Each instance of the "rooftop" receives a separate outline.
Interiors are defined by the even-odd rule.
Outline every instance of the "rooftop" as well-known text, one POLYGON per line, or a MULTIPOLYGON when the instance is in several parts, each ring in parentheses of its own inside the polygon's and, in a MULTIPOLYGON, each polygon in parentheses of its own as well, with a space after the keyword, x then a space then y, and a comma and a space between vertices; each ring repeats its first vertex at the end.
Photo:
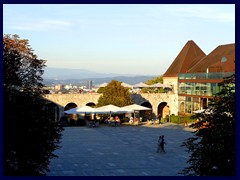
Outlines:
POLYGON ((189 40, 185 45, 173 62, 163 76, 166 77, 177 77, 179 73, 185 73, 198 62, 204 57, 207 55, 197 46, 197 45, 193 40, 189 40))

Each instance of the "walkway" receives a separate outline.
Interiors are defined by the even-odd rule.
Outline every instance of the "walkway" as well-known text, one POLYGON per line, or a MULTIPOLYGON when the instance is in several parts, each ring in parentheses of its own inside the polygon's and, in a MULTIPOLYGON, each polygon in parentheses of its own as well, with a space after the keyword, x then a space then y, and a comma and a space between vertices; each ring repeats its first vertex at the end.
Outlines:
POLYGON ((183 127, 179 125, 169 124, 160 125, 128 126, 115 127, 101 126, 97 128, 79 127, 65 127, 61 142, 61 148, 54 152, 60 157, 52 159, 49 167, 50 171, 46 176, 179 176, 178 172, 180 172, 186 165, 186 160, 188 159, 188 155, 184 147, 179 147, 185 139, 191 136, 191 129, 183 127), (165 135, 166 144, 166 154, 160 154, 156 153, 156 146, 159 135, 165 135))

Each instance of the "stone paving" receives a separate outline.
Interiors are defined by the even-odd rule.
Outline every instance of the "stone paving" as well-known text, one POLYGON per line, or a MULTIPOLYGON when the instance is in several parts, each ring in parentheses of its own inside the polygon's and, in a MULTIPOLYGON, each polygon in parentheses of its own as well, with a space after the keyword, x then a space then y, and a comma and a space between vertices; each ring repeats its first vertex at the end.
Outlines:
POLYGON ((176 125, 169 123, 161 125, 151 125, 131 126, 109 127, 101 124, 98 128, 80 127, 65 127, 63 133, 60 146, 62 147, 54 152, 54 153, 60 157, 52 159, 49 166, 50 172, 47 173, 47 176, 180 176, 179 172, 187 165, 186 162, 188 155, 185 148, 180 146, 185 139, 191 136, 192 129, 188 128, 184 128, 180 125, 176 125), (157 147, 157 143, 159 135, 164 135, 166 143, 167 143, 165 147, 166 153, 156 153, 157 147))

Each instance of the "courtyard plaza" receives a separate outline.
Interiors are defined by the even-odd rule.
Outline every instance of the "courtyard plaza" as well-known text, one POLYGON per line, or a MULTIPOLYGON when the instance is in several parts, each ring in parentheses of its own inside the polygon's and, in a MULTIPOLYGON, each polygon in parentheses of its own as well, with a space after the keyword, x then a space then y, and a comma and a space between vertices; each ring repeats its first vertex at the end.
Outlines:
POLYGON ((123 125, 116 127, 110 127, 102 124, 98 127, 92 128, 86 126, 64 127, 64 129, 60 145, 61 147, 53 153, 59 156, 51 160, 49 167, 50 171, 45 175, 50 176, 182 176, 178 173, 188 164, 186 162, 190 156, 186 151, 186 147, 181 147, 182 142, 186 139, 193 136, 193 129, 188 127, 171 123, 164 123, 164 124, 129 126, 123 125), (157 153, 157 142, 160 135, 164 135, 166 143, 165 147, 166 153, 157 153))

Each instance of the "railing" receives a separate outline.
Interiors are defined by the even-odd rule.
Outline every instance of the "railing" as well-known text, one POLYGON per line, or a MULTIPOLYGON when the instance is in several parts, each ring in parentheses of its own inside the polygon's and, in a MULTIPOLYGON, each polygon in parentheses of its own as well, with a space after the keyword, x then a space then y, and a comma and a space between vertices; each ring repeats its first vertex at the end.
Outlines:
POLYGON ((180 79, 223 79, 225 77, 231 76, 231 75, 235 73, 236 72, 220 72, 218 73, 189 73, 179 74, 178 77, 180 79))

